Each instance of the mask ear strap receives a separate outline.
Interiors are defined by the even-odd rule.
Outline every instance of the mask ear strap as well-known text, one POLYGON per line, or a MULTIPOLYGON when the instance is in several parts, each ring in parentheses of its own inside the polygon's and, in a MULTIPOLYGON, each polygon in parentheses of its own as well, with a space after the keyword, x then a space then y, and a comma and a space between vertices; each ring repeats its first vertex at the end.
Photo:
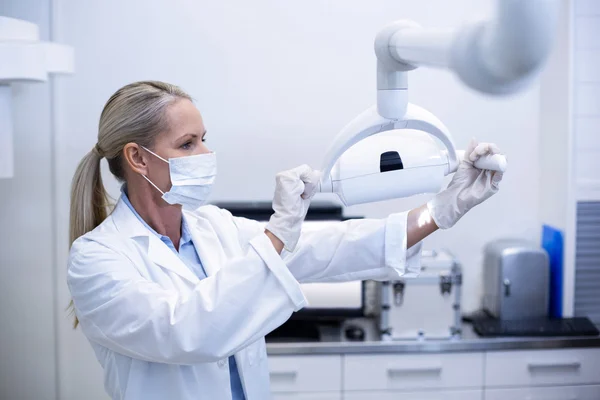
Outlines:
POLYGON ((142 174, 143 177, 153 186, 163 195, 165 194, 162 190, 155 185, 147 176, 142 174))
POLYGON ((169 164, 169 161, 163 158, 150 150, 143 146, 141 146, 143 149, 155 156, 161 160, 169 164))

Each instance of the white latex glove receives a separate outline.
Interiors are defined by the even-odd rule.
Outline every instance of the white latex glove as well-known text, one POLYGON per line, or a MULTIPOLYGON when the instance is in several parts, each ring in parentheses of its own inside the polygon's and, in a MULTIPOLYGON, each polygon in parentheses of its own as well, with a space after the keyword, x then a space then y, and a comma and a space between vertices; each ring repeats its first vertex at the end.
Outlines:
POLYGON ((499 190, 498 186, 503 176, 502 172, 478 169, 473 164, 481 155, 501 153, 494 143, 478 143, 474 138, 465 152, 465 157, 460 163, 458 169, 447 188, 435 196, 427 204, 428 209, 437 226, 441 229, 447 229, 451 227, 472 208, 486 200, 499 190))
POLYGON ((312 198, 316 192, 320 178, 320 173, 314 170, 307 165, 303 165, 293 169, 276 174, 276 186, 272 205, 274 212, 265 228, 276 236, 284 245, 284 249, 291 252, 295 249, 301 234, 302 224, 305 218, 312 198))

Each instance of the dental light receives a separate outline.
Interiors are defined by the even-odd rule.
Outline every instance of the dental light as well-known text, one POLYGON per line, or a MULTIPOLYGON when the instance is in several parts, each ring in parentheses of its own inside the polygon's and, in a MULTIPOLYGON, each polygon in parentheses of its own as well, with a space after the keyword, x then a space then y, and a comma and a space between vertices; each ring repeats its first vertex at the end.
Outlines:
MULTIPOLYGON (((557 20, 560 0, 498 0, 496 19, 472 23, 453 31, 427 30, 410 21, 398 21, 384 28, 375 38, 375 51, 377 58, 377 104, 364 111, 341 130, 335 138, 326 155, 319 190, 336 193, 346 206, 440 191, 445 176, 456 171, 462 155, 456 149, 450 132, 442 122, 427 110, 408 102, 408 72, 422 65, 452 69, 466 85, 481 92, 492 95, 510 94, 524 89, 536 76, 550 51, 557 20)), ((504 172, 507 160, 501 155, 482 157, 475 166, 504 172)))

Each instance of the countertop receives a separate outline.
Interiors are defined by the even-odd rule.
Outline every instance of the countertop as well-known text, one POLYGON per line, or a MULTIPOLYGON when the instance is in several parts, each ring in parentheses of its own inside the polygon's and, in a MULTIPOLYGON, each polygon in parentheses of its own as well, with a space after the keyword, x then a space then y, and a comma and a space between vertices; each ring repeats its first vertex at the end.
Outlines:
POLYGON ((361 342, 308 342, 304 343, 292 342, 267 342, 267 351, 268 355, 306 355, 345 354, 381 354, 404 353, 429 353, 493 351, 578 348, 600 347, 600 336, 570 337, 518 337, 484 338, 477 336, 469 325, 463 327, 462 338, 442 340, 404 340, 361 342))

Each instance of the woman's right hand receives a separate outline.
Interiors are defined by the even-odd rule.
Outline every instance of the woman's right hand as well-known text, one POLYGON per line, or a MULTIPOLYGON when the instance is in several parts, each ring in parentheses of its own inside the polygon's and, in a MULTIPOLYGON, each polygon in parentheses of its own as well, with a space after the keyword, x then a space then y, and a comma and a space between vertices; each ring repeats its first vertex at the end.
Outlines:
POLYGON ((302 225, 308 210, 311 199, 317 190, 320 177, 320 173, 314 170, 307 165, 303 165, 293 169, 276 174, 276 186, 273 201, 273 207, 274 213, 271 217, 265 229, 280 240, 283 244, 285 250, 292 252, 295 248, 300 237, 302 225))
POLYGON ((484 155, 500 154, 500 151, 494 143, 479 143, 473 139, 465 152, 465 157, 460 163, 458 169, 447 188, 435 196, 427 203, 427 207, 433 220, 440 229, 447 229, 451 227, 471 209, 498 192, 500 182, 503 176, 503 172, 475 168, 475 162, 484 155))

